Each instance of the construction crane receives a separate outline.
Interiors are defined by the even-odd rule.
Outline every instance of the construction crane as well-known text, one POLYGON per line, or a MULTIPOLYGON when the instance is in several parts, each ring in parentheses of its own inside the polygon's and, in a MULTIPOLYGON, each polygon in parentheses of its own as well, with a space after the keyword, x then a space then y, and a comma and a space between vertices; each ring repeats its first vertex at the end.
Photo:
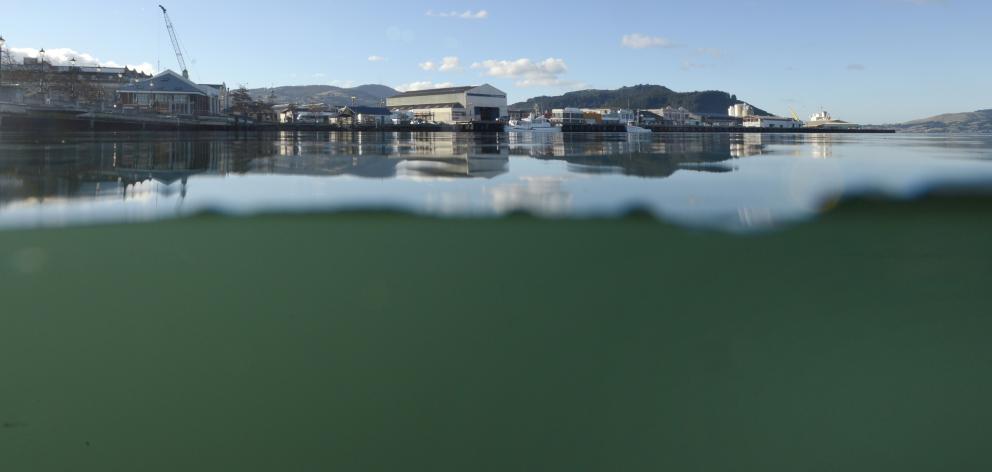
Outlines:
POLYGON ((794 109, 790 106, 789 108, 792 116, 795 120, 796 121, 802 123, 802 121, 799 116, 794 109))
POLYGON ((189 79, 189 72, 185 60, 182 48, 179 41, 173 24, 168 14, 167 10, 164 6, 160 5, 159 6, 163 13, 166 25, 179 65, 182 70, 182 74, 184 78, 189 79))

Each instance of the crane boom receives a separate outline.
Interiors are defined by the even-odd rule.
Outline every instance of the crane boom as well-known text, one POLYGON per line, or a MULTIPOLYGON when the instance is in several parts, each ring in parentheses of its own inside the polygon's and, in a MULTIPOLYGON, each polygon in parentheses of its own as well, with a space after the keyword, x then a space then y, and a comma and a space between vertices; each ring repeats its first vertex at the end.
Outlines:
POLYGON ((179 65, 182 70, 182 74, 184 78, 189 79, 189 73, 182 50, 182 48, 179 41, 173 24, 169 16, 165 7, 161 5, 159 6, 163 13, 166 25, 179 65))
POLYGON ((792 115, 795 120, 795 121, 799 122, 803 122, 802 121, 799 116, 794 109, 790 106, 789 108, 792 115))

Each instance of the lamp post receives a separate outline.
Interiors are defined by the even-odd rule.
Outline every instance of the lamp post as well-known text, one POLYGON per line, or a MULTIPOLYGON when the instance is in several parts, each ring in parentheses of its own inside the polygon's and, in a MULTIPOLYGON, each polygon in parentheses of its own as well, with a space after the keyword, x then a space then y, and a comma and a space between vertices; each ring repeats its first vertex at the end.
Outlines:
POLYGON ((70 88, 71 98, 78 104, 78 98, 76 89, 77 71, 76 67, 77 61, 75 57, 70 59, 70 88))
POLYGON ((50 100, 46 89, 47 89, 45 73, 45 62, 46 52, 44 48, 41 48, 39 52, 40 88, 46 103, 47 105, 50 100))

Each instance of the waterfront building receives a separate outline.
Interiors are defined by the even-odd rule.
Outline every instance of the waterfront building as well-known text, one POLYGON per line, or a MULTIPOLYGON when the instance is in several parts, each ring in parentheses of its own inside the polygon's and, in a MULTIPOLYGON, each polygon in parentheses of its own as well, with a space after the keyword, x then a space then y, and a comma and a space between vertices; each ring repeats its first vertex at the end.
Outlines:
POLYGON ((25 100, 37 102, 88 105, 101 107, 113 105, 116 99, 116 91, 124 85, 139 80, 150 78, 152 76, 129 68, 73 65, 55 66, 42 57, 32 58, 26 56, 20 64, 4 64, 4 82, 9 86, 15 83, 25 100))
POLYGON ((475 122, 494 122, 508 116, 508 101, 506 93, 490 85, 486 84, 479 86, 470 86, 406 92, 387 99, 387 106, 390 110, 406 112, 413 115, 415 120, 448 124, 461 124, 475 122))
POLYGON ((529 110, 521 109, 512 109, 508 111, 510 121, 519 121, 528 118, 532 115, 543 116, 543 113, 538 111, 534 109, 529 110))
POLYGON ((744 119, 725 115, 715 114, 702 114, 701 118, 704 124, 713 127, 738 127, 743 124, 743 120, 744 119))
POLYGON ((565 108, 563 109, 556 109, 552 110, 551 122, 556 125, 582 125, 587 124, 585 113, 580 108, 565 108))
POLYGON ((296 120, 298 111, 297 107, 291 104, 282 104, 280 105, 274 105, 272 109, 276 116, 276 122, 281 124, 294 123, 296 120))
POLYGON ((650 126, 675 126, 676 123, 666 119, 654 111, 644 110, 640 110, 637 115, 639 123, 650 126))
POLYGON ((296 123, 322 125, 338 125, 345 118, 340 112, 334 111, 301 111, 296 114, 292 121, 280 121, 280 123, 296 123))
POLYGON ((348 106, 342 107, 339 111, 339 120, 341 124, 356 126, 382 126, 387 124, 391 124, 393 113, 389 108, 360 106, 348 106))
POLYGON ((677 126, 695 125, 699 125, 700 120, 692 118, 691 113, 683 107, 676 108, 671 106, 664 107, 666 108, 647 110, 652 113, 677 126))
POLYGON ((120 106, 126 110, 134 110, 176 115, 215 115, 221 113, 220 102, 220 93, 218 89, 208 86, 198 85, 169 69, 151 78, 138 81, 120 88, 117 93, 120 106))
POLYGON ((229 94, 229 90, 226 85, 226 82, 221 84, 201 84, 202 86, 212 88, 217 90, 220 110, 227 110, 230 106, 229 94))
POLYGON ((633 110, 602 108, 597 109, 591 108, 581 109, 586 116, 588 124, 626 124, 636 121, 636 114, 633 110), (590 122, 590 118, 595 121, 590 122))
POLYGON ((803 123, 792 118, 777 117, 771 116, 750 116, 745 118, 742 126, 750 128, 784 129, 795 129, 803 127, 803 123))

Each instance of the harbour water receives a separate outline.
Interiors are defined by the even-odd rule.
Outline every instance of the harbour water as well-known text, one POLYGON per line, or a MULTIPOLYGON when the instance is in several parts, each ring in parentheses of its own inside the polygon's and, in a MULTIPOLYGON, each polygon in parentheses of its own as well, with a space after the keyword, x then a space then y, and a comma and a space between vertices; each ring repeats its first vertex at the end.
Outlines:
POLYGON ((642 209, 676 225, 733 230, 768 229, 813 219, 839 199, 864 195, 908 200, 936 190, 992 187, 992 136, 843 135, 831 134, 565 134, 559 135, 424 133, 365 133, 180 134, 166 133, 89 133, 50 135, 0 134, 0 229, 149 221, 212 212, 240 215, 363 210, 392 210, 437 217, 494 217, 520 212, 555 218, 610 217, 642 209))
POLYGON ((990 137, 883 135, 564 135, 541 139, 507 135, 383 134, 268 135, 83 134, 52 137, 4 135, 0 149, 0 398, 0 471, 130 470, 346 471, 675 470, 931 471, 992 469, 986 445, 992 390, 988 281, 992 279, 990 199, 971 195, 897 202, 942 191, 970 192, 992 188, 990 137), (636 209, 651 211, 672 226, 641 217, 615 218, 636 209), (251 217, 176 218, 210 211, 251 217), (859 195, 885 196, 883 200, 834 202, 859 195), (524 211, 547 218, 494 217, 524 211))

